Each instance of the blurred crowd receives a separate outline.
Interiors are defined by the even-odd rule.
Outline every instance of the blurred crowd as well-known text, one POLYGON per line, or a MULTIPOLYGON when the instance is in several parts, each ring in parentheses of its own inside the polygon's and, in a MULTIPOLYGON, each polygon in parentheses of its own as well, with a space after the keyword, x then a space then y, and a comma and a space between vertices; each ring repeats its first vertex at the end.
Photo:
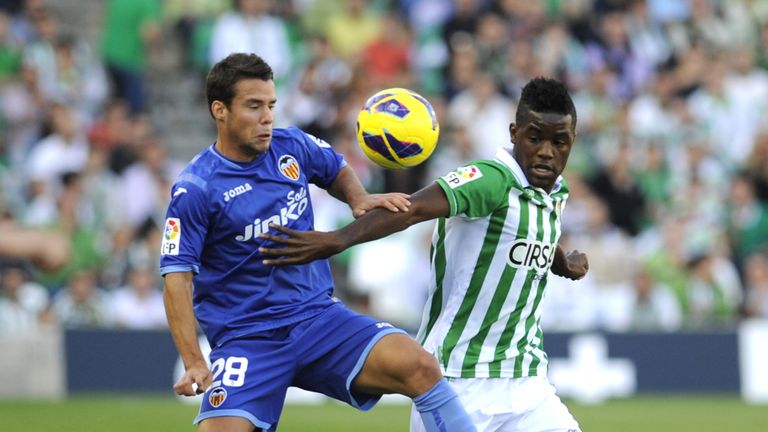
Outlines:
MULTIPOLYGON (((86 1, 0 0, 0 230, 37 230, 66 237, 71 248, 65 264, 53 271, 10 256, 0 257, 0 332, 49 325, 76 327, 162 328, 165 323, 157 265, 163 218, 171 184, 189 157, 210 143, 210 135, 174 148, 159 131, 152 103, 158 95, 151 79, 160 59, 173 58, 174 74, 199 82, 199 104, 204 107, 203 84, 208 67, 231 52, 256 52, 273 66, 279 99, 276 126, 295 125, 330 142, 349 161, 369 190, 413 192, 449 170, 474 159, 492 157, 497 147, 509 144, 508 130, 522 85, 536 75, 556 76, 568 84, 577 106, 578 137, 565 175, 572 191, 563 219, 563 247, 586 252, 591 262, 587 279, 577 283, 551 277, 542 324, 548 330, 664 331, 727 328, 748 317, 768 316, 768 0, 105 0, 97 39, 64 23, 57 7, 86 7, 86 1), (442 133, 436 153, 421 166, 402 171, 384 171, 365 159, 355 141, 355 115, 368 96, 385 87, 408 87, 428 97, 438 113, 442 133)), ((426 224, 380 241, 359 246, 332 259, 339 297, 359 308, 413 330, 417 326, 429 283, 428 256, 431 227, 426 224)), ((350 221, 347 208, 317 189, 314 196, 318 229, 332 229, 350 221)), ((206 116, 195 123, 213 123, 206 116)))

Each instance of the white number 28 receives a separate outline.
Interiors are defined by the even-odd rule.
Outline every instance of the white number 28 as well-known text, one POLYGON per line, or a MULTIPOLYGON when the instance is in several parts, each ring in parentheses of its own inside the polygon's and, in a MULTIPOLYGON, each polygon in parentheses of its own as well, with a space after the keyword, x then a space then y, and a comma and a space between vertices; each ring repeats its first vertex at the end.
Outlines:
POLYGON ((217 359, 211 366, 212 376, 213 381, 210 387, 216 387, 222 385, 232 387, 241 387, 244 383, 245 375, 248 365, 248 359, 244 357, 229 357, 225 359, 221 358, 217 359), (224 373, 221 380, 218 379, 222 372, 224 373))

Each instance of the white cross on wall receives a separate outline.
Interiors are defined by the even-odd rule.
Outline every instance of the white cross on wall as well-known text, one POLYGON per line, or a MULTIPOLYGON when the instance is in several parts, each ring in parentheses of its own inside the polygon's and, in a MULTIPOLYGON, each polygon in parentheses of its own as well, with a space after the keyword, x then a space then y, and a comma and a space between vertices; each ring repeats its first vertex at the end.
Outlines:
POLYGON ((569 341, 568 347, 569 355, 568 359, 550 359, 548 377, 557 390, 558 395, 562 397, 570 397, 581 403, 588 404, 598 404, 612 397, 627 397, 634 394, 636 387, 636 371, 633 362, 628 359, 609 359, 606 338, 600 335, 592 334, 573 336, 569 341))

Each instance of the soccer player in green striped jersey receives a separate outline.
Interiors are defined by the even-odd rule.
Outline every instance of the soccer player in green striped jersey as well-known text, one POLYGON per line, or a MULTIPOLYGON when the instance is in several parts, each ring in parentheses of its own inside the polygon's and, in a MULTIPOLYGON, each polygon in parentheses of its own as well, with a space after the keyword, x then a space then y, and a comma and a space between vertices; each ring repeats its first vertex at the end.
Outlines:
MULTIPOLYGON (((576 280, 583 278, 589 268, 586 256, 578 251, 566 253, 559 246, 561 217, 568 194, 568 184, 561 175, 574 142, 577 116, 572 100, 563 84, 555 79, 535 78, 523 88, 514 123, 508 125, 512 147, 499 149, 494 160, 479 160, 458 168, 411 196, 409 211, 396 213, 374 209, 342 229, 330 233, 294 231, 283 227, 273 227, 288 237, 265 234, 265 238, 285 246, 260 250, 267 258, 265 264, 286 265, 302 263, 330 256, 356 244, 380 238, 426 220, 437 219, 431 253, 432 285, 417 338, 438 360, 444 373, 456 390, 479 431, 580 431, 579 427, 546 378, 547 359, 540 326, 541 306, 549 273, 576 280)), ((423 430, 415 416, 411 423, 411 431, 423 430)))

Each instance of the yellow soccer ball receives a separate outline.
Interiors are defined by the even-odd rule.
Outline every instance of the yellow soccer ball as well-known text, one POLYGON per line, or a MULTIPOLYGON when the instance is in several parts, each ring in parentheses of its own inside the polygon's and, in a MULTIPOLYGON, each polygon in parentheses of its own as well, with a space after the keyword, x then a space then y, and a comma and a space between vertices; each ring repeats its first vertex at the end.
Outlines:
POLYGON ((357 122, 357 137, 359 145, 368 158, 380 166, 390 169, 403 169, 417 165, 425 161, 433 152, 437 144, 439 133, 439 125, 433 108, 426 98, 411 90, 400 88, 389 88, 376 93, 367 100, 358 115, 357 122))

